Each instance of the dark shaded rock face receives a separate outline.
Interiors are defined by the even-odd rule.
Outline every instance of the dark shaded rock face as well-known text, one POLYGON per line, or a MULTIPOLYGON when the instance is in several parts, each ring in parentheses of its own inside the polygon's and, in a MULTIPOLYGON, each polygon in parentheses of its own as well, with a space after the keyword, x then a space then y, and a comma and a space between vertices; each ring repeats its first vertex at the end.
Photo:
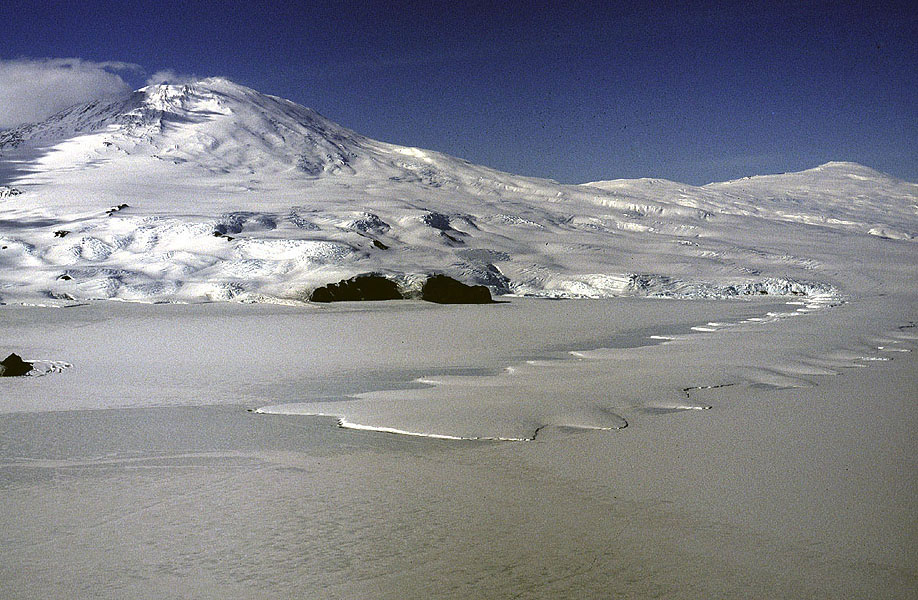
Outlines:
POLYGON ((436 229, 443 231, 450 230, 451 228, 449 216, 435 212, 429 212, 422 217, 423 222, 430 227, 436 229))
POLYGON ((426 301, 443 304, 481 304, 493 302, 488 287, 479 285, 468 286, 450 277, 443 275, 432 275, 425 283, 421 291, 421 299, 426 301))
POLYGON ((16 353, 12 353, 0 363, 0 376, 11 377, 24 375, 32 370, 32 364, 24 361, 16 353))
POLYGON ((315 302, 364 301, 377 301, 403 299, 402 295, 399 291, 396 283, 378 274, 369 273, 358 275, 352 278, 315 289, 310 296, 309 300, 315 302))

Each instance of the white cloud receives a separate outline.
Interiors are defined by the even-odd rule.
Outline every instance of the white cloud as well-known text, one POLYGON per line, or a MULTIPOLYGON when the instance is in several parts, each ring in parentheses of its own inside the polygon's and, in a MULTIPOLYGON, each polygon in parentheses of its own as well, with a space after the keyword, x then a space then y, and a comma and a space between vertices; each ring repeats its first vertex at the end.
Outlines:
POLYGON ((171 69, 164 69, 156 72, 148 78, 146 84, 149 85, 156 85, 164 83, 176 85, 179 85, 196 82, 199 78, 193 75, 180 74, 171 69))
POLYGON ((129 91, 130 87, 118 73, 128 71, 143 72, 138 65, 116 61, 98 62, 87 61, 77 58, 41 59, 0 59, 0 129, 12 127, 24 123, 38 121, 74 104, 115 95, 129 91))

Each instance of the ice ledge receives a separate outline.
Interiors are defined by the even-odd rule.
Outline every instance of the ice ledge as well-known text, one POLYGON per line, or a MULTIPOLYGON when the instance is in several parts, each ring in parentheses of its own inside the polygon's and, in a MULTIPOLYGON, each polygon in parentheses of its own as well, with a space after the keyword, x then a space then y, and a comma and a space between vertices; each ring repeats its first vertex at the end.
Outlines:
POLYGON ((307 410, 302 410, 302 405, 296 404, 285 404, 258 408, 250 411, 257 414, 286 415, 293 415, 336 418, 338 428, 382 433, 439 440, 456 441, 520 442, 526 442, 535 441, 541 432, 547 427, 554 426, 564 429, 570 429, 600 431, 611 431, 625 429, 628 425, 627 421, 621 417, 622 425, 614 427, 573 425, 561 424, 556 425, 548 424, 539 425, 532 430, 532 434, 526 437, 500 436, 464 436, 407 430, 393 427, 363 424, 351 421, 341 415, 307 410))

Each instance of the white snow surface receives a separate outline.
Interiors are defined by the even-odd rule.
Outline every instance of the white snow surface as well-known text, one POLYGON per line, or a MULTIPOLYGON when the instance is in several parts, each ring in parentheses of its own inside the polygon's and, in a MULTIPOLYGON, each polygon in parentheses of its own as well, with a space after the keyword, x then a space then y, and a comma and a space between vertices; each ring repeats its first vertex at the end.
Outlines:
POLYGON ((833 162, 799 173, 763 176, 697 187, 656 179, 621 180, 572 185, 504 173, 432 151, 373 141, 296 104, 216 77, 185 85, 151 85, 122 98, 72 107, 44 121, 0 133, 0 302, 65 304, 84 300, 179 301, 237 300, 263 302, 303 301, 316 287, 364 272, 381 272, 409 289, 431 272, 443 272, 464 281, 488 285, 494 293, 554 297, 606 297, 623 295, 715 298, 760 294, 799 295, 837 301, 859 289, 848 267, 861 259, 859 239, 885 237, 892 253, 914 263, 918 221, 918 186, 853 163, 833 162))

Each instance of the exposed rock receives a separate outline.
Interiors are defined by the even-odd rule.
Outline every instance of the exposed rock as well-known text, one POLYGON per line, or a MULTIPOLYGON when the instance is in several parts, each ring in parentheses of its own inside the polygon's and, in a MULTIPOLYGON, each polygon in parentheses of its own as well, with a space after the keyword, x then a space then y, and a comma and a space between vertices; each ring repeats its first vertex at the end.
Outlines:
POLYGON ((510 281, 494 264, 477 261, 470 261, 467 265, 462 267, 461 272, 462 279, 469 282, 485 286, 499 294, 505 294, 510 292, 510 281))
POLYGON ((450 234, 445 231, 440 231, 440 236, 443 237, 456 244, 463 244, 464 242, 456 237, 450 234))
POLYGON ((451 230, 450 217, 444 214, 436 212, 429 212, 422 216, 423 222, 430 227, 436 229, 443 231, 451 230))
POLYGON ((246 222, 254 213, 238 212, 222 214, 219 220, 214 227, 214 235, 226 235, 229 233, 240 234, 243 230, 246 222))
POLYGON ((11 377, 24 375, 32 370, 32 364, 21 359, 21 357, 14 353, 12 353, 0 363, 0 377, 11 377))
POLYGON ((54 237, 57 237, 62 238, 66 236, 71 232, 67 230, 56 230, 58 231, 54 231, 54 237))
POLYGON ((356 230, 365 233, 382 234, 390 230, 390 225, 385 222, 377 215, 372 213, 366 212, 358 218, 349 221, 344 224, 346 228, 356 230))
POLYGON ((315 302, 362 301, 377 301, 403 299, 403 295, 399 291, 396 283, 377 273, 366 273, 335 283, 315 289, 310 296, 309 300, 315 302))
POLYGON ((0 186, 0 198, 6 198, 14 196, 21 194, 21 191, 19 189, 7 186, 0 186))
POLYGON ((443 304, 481 304, 493 302, 488 287, 479 285, 469 286, 445 275, 440 274, 429 277, 423 286, 421 292, 421 299, 431 302, 443 304))
POLYGON ((298 228, 309 231, 316 231, 320 229, 320 227, 306 218, 299 214, 298 210, 305 210, 305 209, 294 207, 286 218, 291 223, 298 228))
POLYGON ((111 216, 117 212, 129 207, 129 205, 125 203, 122 203, 107 210, 106 213, 109 216, 111 216))

